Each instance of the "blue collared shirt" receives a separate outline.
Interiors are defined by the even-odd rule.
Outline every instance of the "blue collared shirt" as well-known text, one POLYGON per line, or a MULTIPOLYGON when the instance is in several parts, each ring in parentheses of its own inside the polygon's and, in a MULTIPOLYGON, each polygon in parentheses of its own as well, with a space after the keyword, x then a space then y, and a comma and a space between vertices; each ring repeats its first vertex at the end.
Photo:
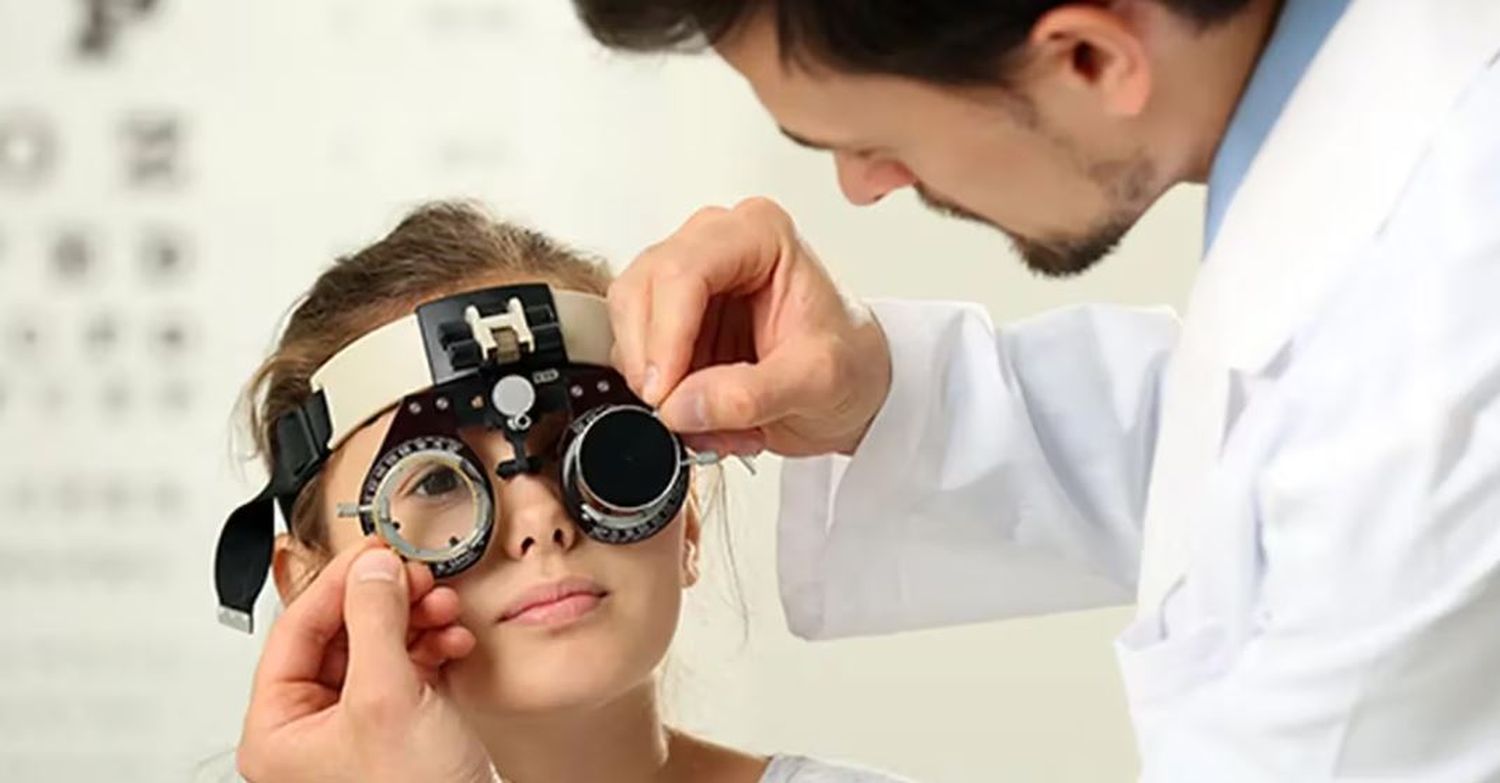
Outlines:
POLYGON ((1286 0, 1271 38, 1259 60, 1222 140, 1210 170, 1204 241, 1205 255, 1216 237, 1226 211, 1254 159, 1317 52, 1347 7, 1350 0, 1286 0))

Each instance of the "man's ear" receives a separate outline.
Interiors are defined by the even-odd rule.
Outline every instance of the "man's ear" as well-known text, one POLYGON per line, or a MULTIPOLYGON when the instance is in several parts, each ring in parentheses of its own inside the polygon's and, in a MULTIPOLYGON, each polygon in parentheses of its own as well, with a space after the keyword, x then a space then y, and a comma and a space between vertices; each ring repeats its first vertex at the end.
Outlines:
POLYGON ((283 605, 289 605, 311 581, 315 577, 320 564, 318 559, 309 549, 293 539, 287 533, 279 533, 276 537, 273 550, 272 574, 283 605))
POLYGON ((1046 13, 1033 26, 1028 43, 1035 52, 1033 62, 1047 75, 1043 78, 1056 78, 1073 89, 1088 91, 1097 97, 1098 104, 1107 114, 1133 117, 1143 112, 1152 90, 1152 67, 1145 43, 1126 17, 1108 8, 1071 2, 1046 13))

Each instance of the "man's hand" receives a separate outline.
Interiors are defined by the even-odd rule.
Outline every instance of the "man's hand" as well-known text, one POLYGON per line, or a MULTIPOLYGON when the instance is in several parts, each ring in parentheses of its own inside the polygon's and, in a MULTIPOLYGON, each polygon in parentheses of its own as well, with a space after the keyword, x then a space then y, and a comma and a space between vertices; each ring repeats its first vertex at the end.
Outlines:
POLYGON ((768 449, 790 457, 854 451, 885 399, 890 385, 890 355, 885 336, 866 308, 844 298, 809 248, 801 242, 792 220, 776 203, 752 198, 731 209, 702 209, 668 239, 646 250, 610 287, 609 301, 615 337, 615 365, 644 402, 658 407, 663 421, 697 449, 742 454, 768 449))
POLYGON ((458 596, 450 587, 435 587, 431 572, 424 564, 405 564, 373 538, 332 560, 272 627, 258 668, 237 757, 238 770, 250 783, 296 783, 304 781, 489 783, 491 775, 487 754, 446 698, 437 692, 441 666, 468 654, 476 643, 471 631, 456 624, 459 613, 458 596))

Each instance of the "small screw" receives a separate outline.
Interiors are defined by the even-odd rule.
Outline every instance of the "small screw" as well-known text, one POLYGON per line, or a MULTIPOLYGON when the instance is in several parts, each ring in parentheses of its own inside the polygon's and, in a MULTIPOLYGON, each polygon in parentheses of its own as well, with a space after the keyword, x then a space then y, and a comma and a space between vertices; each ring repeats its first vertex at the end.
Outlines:
POLYGON ((570 393, 572 397, 577 398, 581 398, 583 394, 583 388, 577 385, 573 385, 570 389, 570 393))
POLYGON ((610 385, 609 381, 605 380, 600 380, 597 384, 597 388, 599 392, 603 393, 607 393, 610 389, 610 385))
POLYGON ((484 398, 477 395, 471 399, 470 403, 471 409, 478 410, 483 408, 485 404, 484 398))
POLYGON ((414 401, 408 404, 408 411, 413 414, 419 414, 422 410, 420 403, 414 401))
POLYGON ((440 397, 435 401, 436 408, 441 411, 446 411, 449 407, 449 402, 447 398, 440 397))

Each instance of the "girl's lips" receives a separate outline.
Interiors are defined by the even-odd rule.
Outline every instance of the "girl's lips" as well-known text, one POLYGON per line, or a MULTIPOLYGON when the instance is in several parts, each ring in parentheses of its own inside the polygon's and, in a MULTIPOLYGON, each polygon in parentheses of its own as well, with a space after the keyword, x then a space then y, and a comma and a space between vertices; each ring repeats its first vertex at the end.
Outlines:
POLYGON ((505 610, 499 619, 501 623, 513 622, 529 625, 557 625, 577 620, 597 607, 607 593, 602 587, 590 580, 579 578, 568 578, 556 582, 540 585, 527 590, 505 610))
POLYGON ((561 625, 575 621, 592 611, 602 602, 603 596, 590 593, 577 593, 552 601, 533 605, 517 614, 502 621, 520 625, 553 626, 561 625))

